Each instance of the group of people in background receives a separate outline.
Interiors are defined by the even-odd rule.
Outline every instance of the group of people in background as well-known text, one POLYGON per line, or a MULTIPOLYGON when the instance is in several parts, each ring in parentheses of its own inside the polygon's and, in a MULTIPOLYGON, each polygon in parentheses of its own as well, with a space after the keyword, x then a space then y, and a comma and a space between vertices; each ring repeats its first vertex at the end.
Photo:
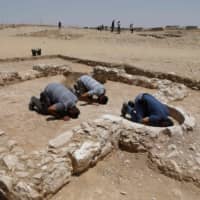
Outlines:
MULTIPOLYGON (((121 24, 119 20, 117 22, 117 33, 120 34, 121 32, 121 24)), ((115 30, 115 20, 113 20, 111 24, 111 32, 114 32, 115 30)))
MULTIPOLYGON (((86 75, 81 75, 75 84, 74 88, 70 88, 66 87, 62 84, 58 83, 52 83, 48 84, 45 88, 40 94, 40 98, 32 96, 29 105, 29 110, 34 111, 40 114, 47 115, 51 115, 56 118, 63 119, 66 121, 72 118, 76 119, 80 116, 80 111, 76 104, 77 104, 78 100, 85 101, 89 103, 107 104, 109 99, 106 95, 106 90, 103 84, 96 80, 90 76, 86 75)), ((127 114, 131 121, 153 126, 165 127, 166 126, 173 126, 173 121, 169 117, 169 111, 167 106, 163 104, 158 100, 150 94, 146 93, 142 93, 137 96, 134 101, 130 101, 122 104, 121 113, 121 117, 127 118, 127 114)))
MULTIPOLYGON (((121 22, 118 20, 117 22, 114 18, 114 21, 113 19, 110 27, 110 31, 113 33, 115 32, 119 34, 121 33, 121 22)), ((99 26, 98 25, 97 30, 101 31, 103 30, 107 31, 109 28, 108 26, 104 26, 103 24, 99 26)), ((134 31, 134 27, 132 22, 129 27, 130 32, 133 33, 134 31)))
MULTIPOLYGON (((116 21, 115 19, 113 20, 112 21, 110 29, 111 32, 115 32, 116 31, 119 35, 121 32, 121 24, 119 19, 117 22, 114 21, 116 21), (116 25, 114 24, 116 23, 116 25)), ((104 30, 108 30, 108 26, 104 26, 103 24, 99 26, 98 25, 97 30, 101 31, 104 30)), ((134 29, 133 27, 133 23, 131 23, 129 27, 131 33, 133 33, 134 29)), ((62 22, 60 21, 58 21, 58 29, 61 29, 62 27, 62 22)))

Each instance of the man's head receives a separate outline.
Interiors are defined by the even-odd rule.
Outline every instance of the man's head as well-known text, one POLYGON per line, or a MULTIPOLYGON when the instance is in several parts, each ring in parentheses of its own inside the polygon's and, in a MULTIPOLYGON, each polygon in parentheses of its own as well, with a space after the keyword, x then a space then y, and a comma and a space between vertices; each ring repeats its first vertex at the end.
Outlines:
POLYGON ((98 97, 98 103, 101 104, 107 104, 108 100, 108 97, 104 95, 102 95, 98 97))
POLYGON ((75 106, 72 107, 68 109, 68 113, 69 117, 73 118, 74 119, 78 118, 79 114, 80 114, 80 110, 75 106))
POLYGON ((133 101, 128 101, 128 105, 133 108, 134 108, 135 104, 133 101))

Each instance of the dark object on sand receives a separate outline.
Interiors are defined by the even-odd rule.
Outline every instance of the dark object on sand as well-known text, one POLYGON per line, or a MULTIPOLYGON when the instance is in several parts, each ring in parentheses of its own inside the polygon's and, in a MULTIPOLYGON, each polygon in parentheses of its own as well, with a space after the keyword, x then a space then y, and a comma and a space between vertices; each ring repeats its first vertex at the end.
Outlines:
POLYGON ((30 50, 32 51, 32 56, 36 56, 37 54, 35 49, 30 50))
POLYGON ((34 49, 30 50, 32 51, 32 56, 38 56, 36 55, 41 56, 42 51, 41 48, 37 48, 39 49, 34 49))
POLYGON ((62 28, 62 24, 60 20, 58 23, 58 28, 61 29, 62 28))

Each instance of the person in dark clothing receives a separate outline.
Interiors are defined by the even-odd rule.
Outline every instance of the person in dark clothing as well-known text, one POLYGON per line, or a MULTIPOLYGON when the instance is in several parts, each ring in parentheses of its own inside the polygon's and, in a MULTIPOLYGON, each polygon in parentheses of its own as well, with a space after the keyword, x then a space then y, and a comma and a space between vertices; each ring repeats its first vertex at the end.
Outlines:
POLYGON ((130 27, 130 32, 133 33, 133 24, 131 22, 130 27))
POLYGON ((105 95, 106 91, 104 87, 101 83, 91 77, 87 75, 82 75, 77 81, 75 85, 74 84, 74 88, 79 99, 87 101, 93 103, 106 104, 108 101, 108 97, 105 95), (95 95, 97 98, 96 100, 94 97, 95 95))
POLYGON ((113 20, 111 24, 111 32, 113 32, 115 28, 115 20, 113 20))
POLYGON ((169 111, 166 105, 162 104, 161 102, 151 95, 147 93, 142 93, 137 96, 134 102, 130 101, 128 103, 124 103, 122 107, 121 112, 122 116, 125 117, 127 113, 128 114, 132 117, 131 118, 132 121, 148 125, 160 127, 171 126, 173 125, 173 123, 169 118, 169 111))
POLYGON ((117 24, 117 33, 120 34, 121 32, 121 28, 120 21, 118 21, 117 24))
POLYGON ((37 112, 44 115, 53 115, 58 118, 62 118, 62 116, 64 120, 68 120, 70 118, 68 117, 74 118, 78 118, 78 117, 80 113, 79 109, 76 107, 77 97, 67 88, 63 85, 59 83, 51 83, 47 85, 47 86, 41 94, 39 99, 33 96, 30 101, 29 105, 29 109, 37 112))
POLYGON ((58 23, 58 28, 61 29, 62 28, 62 24, 60 20, 58 23))

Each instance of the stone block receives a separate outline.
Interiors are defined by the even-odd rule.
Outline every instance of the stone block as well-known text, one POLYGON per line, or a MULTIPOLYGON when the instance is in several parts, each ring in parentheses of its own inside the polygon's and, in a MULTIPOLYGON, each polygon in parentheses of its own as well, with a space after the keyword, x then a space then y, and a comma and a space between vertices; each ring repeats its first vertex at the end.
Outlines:
POLYGON ((3 161, 5 166, 10 170, 14 170, 17 166, 19 164, 18 157, 14 155, 5 155, 7 156, 3 157, 3 161))
POLYGON ((71 166, 66 163, 60 162, 62 163, 57 163, 51 168, 53 169, 48 169, 49 171, 44 174, 43 175, 42 179, 43 179, 42 183, 43 193, 46 195, 54 194, 59 190, 66 184, 70 182, 71 174, 72 169, 71 166))
POLYGON ((100 154, 101 152, 101 146, 100 142, 98 142, 88 141, 90 140, 83 142, 78 149, 71 153, 70 156, 72 160, 73 169, 73 173, 80 173, 88 169, 91 165, 95 164, 96 160, 96 156, 97 158, 100 154))
POLYGON ((49 141, 49 147, 52 148, 57 148, 62 146, 70 141, 74 134, 74 132, 72 131, 69 131, 65 132, 57 137, 49 141))
POLYGON ((44 199, 42 197, 42 195, 41 195, 28 184, 22 181, 18 183, 15 187, 15 196, 21 200, 40 200, 44 199))

